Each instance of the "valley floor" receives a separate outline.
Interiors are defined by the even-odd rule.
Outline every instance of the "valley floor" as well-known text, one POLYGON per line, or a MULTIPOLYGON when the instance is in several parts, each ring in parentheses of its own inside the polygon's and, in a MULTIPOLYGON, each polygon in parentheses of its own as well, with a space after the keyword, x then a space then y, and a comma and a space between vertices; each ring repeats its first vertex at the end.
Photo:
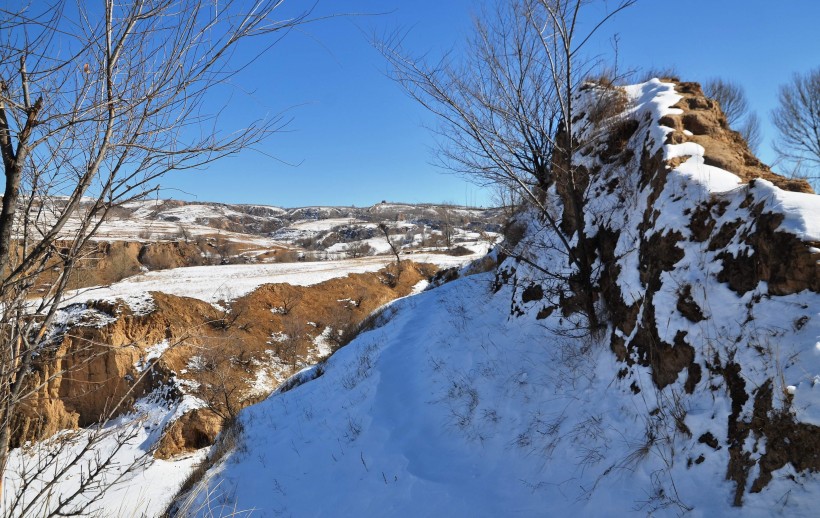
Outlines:
MULTIPOLYGON (((345 276, 352 273, 361 273, 378 271, 396 260, 389 256, 374 256, 362 258, 327 261, 283 263, 202 266, 195 266, 148 272, 128 278, 112 285, 80 289, 66 297, 64 304, 80 303, 93 300, 140 299, 148 292, 156 291, 171 295, 190 297, 212 303, 231 300, 247 294, 263 284, 280 283, 303 286, 313 285, 331 279, 345 276)), ((419 253, 402 256, 418 263, 431 263, 443 268, 462 265, 478 256, 478 254, 457 257, 443 254, 419 253)))

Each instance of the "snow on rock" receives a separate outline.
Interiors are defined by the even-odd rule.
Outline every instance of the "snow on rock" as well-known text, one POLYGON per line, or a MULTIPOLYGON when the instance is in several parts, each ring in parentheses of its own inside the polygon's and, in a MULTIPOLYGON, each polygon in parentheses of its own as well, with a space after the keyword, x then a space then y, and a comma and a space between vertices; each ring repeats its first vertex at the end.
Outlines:
POLYGON ((785 191, 776 187, 767 180, 760 179, 755 181, 753 192, 756 200, 763 201, 766 206, 766 211, 771 213, 782 214, 784 218, 778 229, 800 236, 807 241, 820 242, 820 196, 813 194, 785 191))

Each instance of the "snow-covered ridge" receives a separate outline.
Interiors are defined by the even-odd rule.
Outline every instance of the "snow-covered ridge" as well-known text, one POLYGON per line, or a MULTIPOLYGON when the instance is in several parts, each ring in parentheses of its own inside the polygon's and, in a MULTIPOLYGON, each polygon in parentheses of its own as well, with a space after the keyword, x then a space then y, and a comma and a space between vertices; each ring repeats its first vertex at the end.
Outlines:
POLYGON ((460 219, 483 223, 492 223, 498 216, 499 210, 424 204, 406 204, 382 203, 369 207, 343 207, 321 206, 290 208, 262 205, 230 204, 155 199, 130 202, 117 209, 101 229, 100 236, 110 239, 132 239, 152 233, 158 238, 168 239, 176 237, 181 233, 192 235, 210 234, 216 232, 240 233, 266 237, 287 228, 298 228, 319 225, 315 230, 325 230, 350 222, 368 222, 373 223, 403 221, 424 221, 430 224, 440 220, 444 211, 460 219))

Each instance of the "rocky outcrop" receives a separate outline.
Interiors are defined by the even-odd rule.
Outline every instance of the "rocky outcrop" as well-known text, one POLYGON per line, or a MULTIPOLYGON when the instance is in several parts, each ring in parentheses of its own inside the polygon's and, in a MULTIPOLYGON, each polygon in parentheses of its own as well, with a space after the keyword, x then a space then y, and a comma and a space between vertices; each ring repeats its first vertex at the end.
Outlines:
MULTIPOLYGON (((573 158, 577 174, 581 174, 582 210, 562 179, 557 177, 555 191, 563 206, 562 223, 569 239, 582 230, 588 245, 589 262, 595 266, 594 296, 600 312, 610 322, 608 344, 624 367, 618 376, 630 393, 646 395, 636 382, 644 368, 649 371, 654 391, 675 402, 723 391, 733 410, 727 415, 715 415, 715 449, 726 453, 727 478, 736 483, 735 505, 742 505, 745 493, 762 491, 772 477, 772 472, 788 464, 797 472, 820 470, 817 427, 800 421, 783 381, 782 353, 813 317, 808 300, 820 290, 820 245, 793 207, 817 205, 808 182, 777 175, 752 154, 742 136, 730 128, 716 101, 706 98, 696 83, 675 83, 675 100, 660 110, 640 104, 653 96, 671 98, 668 86, 650 82, 633 91, 629 103, 618 102, 620 113, 598 114, 599 99, 619 99, 610 86, 588 85, 577 101, 588 109, 577 121, 578 151, 573 158), (768 306, 779 297, 787 297, 802 313, 771 325, 768 306), (764 454, 756 447, 766 443, 764 454)), ((532 279, 545 277, 536 271, 529 276, 527 263, 508 259, 499 269, 498 282, 511 279, 517 283, 513 314, 524 315, 528 306, 538 311, 538 319, 559 307, 569 318, 579 310, 560 283, 541 281, 537 290, 532 279)), ((528 234, 517 249, 525 251, 559 249, 528 234)), ((675 429, 694 442, 683 412, 677 411, 675 429)), ((658 403, 657 416, 675 412, 658 403)), ((572 278, 575 272, 553 272, 556 278, 572 278)), ((559 164, 558 170, 569 170, 566 164, 559 164)))
POLYGON ((40 357, 27 381, 35 390, 16 417, 14 447, 30 440, 37 440, 50 436, 62 429, 86 426, 129 410, 136 399, 169 382, 170 372, 166 363, 145 361, 149 348, 162 344, 186 343, 191 346, 201 343, 204 335, 193 332, 205 322, 219 318, 219 312, 209 304, 193 299, 152 293, 154 307, 147 314, 136 313, 125 303, 94 302, 83 310, 83 318, 57 334, 47 350, 48 354, 40 357))
POLYGON ((690 82, 676 82, 675 92, 683 97, 674 107, 683 110, 683 115, 669 115, 661 119, 659 123, 675 130, 667 136, 669 143, 695 142, 705 148, 704 161, 706 165, 715 166, 735 174, 746 182, 759 178, 769 181, 784 190, 796 192, 813 193, 811 186, 803 179, 786 178, 773 172, 753 154, 740 133, 731 129, 717 102, 705 96, 699 84, 690 82))

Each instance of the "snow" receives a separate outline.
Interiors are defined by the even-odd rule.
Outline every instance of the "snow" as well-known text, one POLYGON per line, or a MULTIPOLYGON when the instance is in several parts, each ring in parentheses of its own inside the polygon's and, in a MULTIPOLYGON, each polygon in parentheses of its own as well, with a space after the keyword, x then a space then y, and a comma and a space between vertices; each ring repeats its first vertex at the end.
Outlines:
POLYGON ((244 213, 238 212, 223 206, 210 204, 206 205, 200 204, 187 204, 183 206, 167 209, 161 211, 160 216, 166 219, 170 217, 181 223, 191 224, 201 220, 225 218, 226 216, 245 217, 252 217, 244 213))
POLYGON ((137 371, 140 372, 151 366, 153 360, 159 359, 162 355, 171 345, 167 339, 159 343, 149 347, 146 349, 144 357, 139 360, 136 365, 137 371))
POLYGON ((373 255, 380 255, 392 253, 390 246, 383 237, 376 237, 349 243, 337 243, 328 247, 326 251, 329 253, 334 254, 346 252, 352 245, 360 244, 364 243, 371 247, 373 255))
POLYGON ((742 183, 738 176, 716 167, 705 165, 704 160, 702 155, 698 156, 693 156, 675 169, 677 173, 687 176, 692 181, 706 185, 709 191, 713 193, 724 192, 736 188, 742 183))
MULTIPOLYGON (((169 407, 158 397, 142 399, 138 404, 136 412, 114 420, 99 430, 92 428, 75 432, 65 431, 46 441, 13 450, 10 457, 3 497, 5 507, 19 487, 19 473, 23 470, 29 471, 45 460, 49 466, 43 477, 38 478, 25 494, 25 501, 29 503, 50 474, 64 468, 69 468, 60 485, 57 494, 68 495, 78 487, 84 474, 101 459, 112 456, 112 461, 102 474, 103 485, 112 484, 100 495, 97 487, 84 495, 86 499, 97 498, 86 511, 90 515, 113 516, 137 516, 154 517, 162 514, 182 483, 195 466, 205 458, 207 448, 166 461, 153 458, 148 448, 155 443, 165 425, 186 411, 201 406, 201 402, 187 395, 183 400, 169 407), (90 444, 93 448, 82 456, 83 461, 71 468, 67 464, 80 453, 83 447, 90 444)), ((35 500, 35 504, 24 516, 45 516, 57 503, 53 496, 45 501, 35 500)))
MULTIPOLYGON (((146 293, 155 291, 178 296, 190 297, 216 304, 220 301, 229 301, 247 294, 263 284, 274 283, 288 283, 293 285, 308 286, 353 273, 376 272, 393 261, 391 257, 384 256, 348 260, 265 264, 227 265, 187 267, 144 273, 111 285, 77 290, 68 294, 64 304, 73 304, 95 300, 108 300, 123 299, 132 307, 144 308, 146 293)), ((457 257, 439 254, 412 254, 404 257, 420 263, 425 262, 436 264, 442 267, 460 266, 476 258, 478 254, 457 257)))
POLYGON ((367 222, 360 220, 348 218, 329 218, 329 219, 296 221, 287 228, 299 231, 319 232, 329 230, 339 226, 348 225, 359 225, 376 227, 374 224, 368 224, 367 222))
POLYGON ((820 427, 820 375, 816 375, 811 379, 803 379, 797 386, 791 385, 788 387, 789 393, 794 396, 792 403, 795 416, 799 421, 815 425, 820 427))
MULTIPOLYGON (((743 509, 731 507, 732 484, 725 480, 725 465, 704 445, 682 441, 673 427, 654 430, 681 448, 672 461, 662 440, 641 454, 647 426, 655 426, 648 413, 670 394, 653 394, 648 376, 638 380, 646 397, 633 399, 629 387, 617 378, 619 366, 606 346, 592 342, 586 351, 581 343, 551 333, 560 317, 537 321, 531 315, 508 319, 509 288, 494 297, 487 289, 492 273, 468 277, 393 304, 397 314, 383 327, 362 335, 325 362, 322 375, 241 412, 243 446, 211 472, 210 486, 218 485, 240 509, 255 508, 254 516, 360 515, 422 516, 441 513, 462 516, 587 516, 638 515, 677 516, 684 509, 672 501, 676 489, 680 505, 694 508, 692 516, 769 516, 776 510, 800 515, 813 507, 818 475, 800 475, 805 485, 793 487, 778 475, 761 495, 749 495, 743 509), (705 454, 705 463, 687 467, 685 458, 705 454), (790 490, 790 498, 774 503, 790 490), (316 487, 322 488, 322 498, 316 498, 316 487)), ((686 422, 695 437, 714 428, 713 413, 730 413, 729 399, 720 397, 715 401, 698 400, 688 407, 686 422)))
MULTIPOLYGON (((625 91, 635 107, 634 111, 643 110, 653 114, 656 122, 666 115, 678 115, 683 113, 682 109, 672 108, 682 97, 674 91, 674 83, 664 83, 657 79, 653 79, 645 83, 626 86, 625 91)), ((655 145, 655 150, 660 149, 667 135, 672 129, 656 123, 649 126, 655 145)))
POLYGON ((761 179, 756 179, 753 190, 756 200, 765 202, 767 211, 784 215, 784 219, 778 229, 803 237, 805 241, 820 241, 820 195, 785 191, 774 186, 771 182, 761 179))

